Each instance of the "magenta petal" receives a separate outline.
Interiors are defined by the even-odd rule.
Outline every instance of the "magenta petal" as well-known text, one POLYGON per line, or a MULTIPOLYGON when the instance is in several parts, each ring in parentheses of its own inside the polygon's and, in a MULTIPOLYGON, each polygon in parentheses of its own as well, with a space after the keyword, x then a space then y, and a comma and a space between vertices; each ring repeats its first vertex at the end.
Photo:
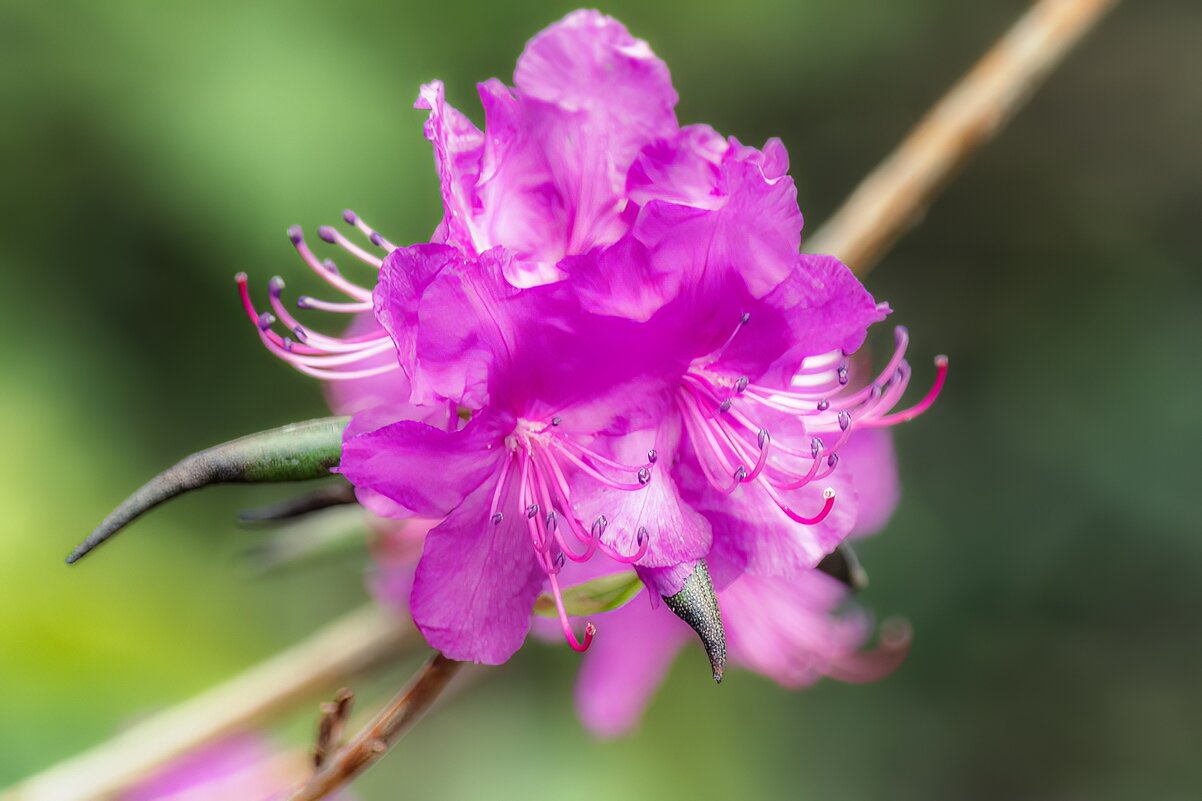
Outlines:
POLYGON ((434 244, 421 244, 394 249, 385 259, 381 268, 378 282, 373 292, 373 303, 375 316, 379 323, 391 336, 396 347, 396 357, 407 375, 415 374, 416 344, 422 296, 433 281, 445 270, 453 268, 463 269, 466 262, 462 253, 450 246, 434 244))
POLYGON ((850 470, 858 497, 858 513, 856 523, 850 536, 857 537, 871 536, 883 528, 897 507, 901 491, 895 451, 891 432, 887 429, 857 429, 840 450, 841 468, 850 470))
POLYGON ((559 267, 568 274, 584 308, 597 314, 618 316, 643 323, 679 293, 682 272, 663 259, 656 259, 646 246, 633 237, 626 237, 608 248, 597 248, 584 255, 565 258, 559 267))
POLYGON ((584 133, 601 134, 610 143, 606 150, 622 177, 641 146, 676 130, 674 108, 678 100, 667 66, 653 52, 645 41, 632 37, 620 22, 590 9, 571 13, 530 40, 516 65, 513 82, 520 93, 570 112, 586 112, 592 120, 584 133))
POLYGON ((795 257, 794 268, 783 282, 750 309, 749 322, 725 351, 719 363, 721 368, 735 374, 766 376, 786 387, 803 358, 838 350, 851 354, 864 342, 868 326, 885 318, 889 309, 877 303, 846 266, 831 256, 801 254, 795 257))
POLYGON ((665 608, 651 609, 645 598, 639 597, 620 609, 595 618, 598 633, 589 651, 584 655, 576 686, 576 703, 579 716, 586 727, 597 736, 609 738, 621 735, 637 723, 652 695, 662 682, 678 650, 692 635, 690 629, 665 608))
MULTIPOLYGON (((442 523, 428 533, 415 576, 411 598, 412 616, 430 645, 450 658, 487 664, 501 664, 520 648, 528 632, 534 602, 542 588, 545 576, 537 562, 523 514, 505 514, 498 525, 489 519, 495 481, 487 481, 475 489, 442 523)), ((513 486, 510 499, 501 506, 506 510, 520 509, 513 486)))
POLYGON ((472 218, 476 204, 475 187, 480 175, 484 146, 484 136, 463 114, 445 102, 443 82, 437 80, 422 86, 415 108, 429 109, 430 113, 424 128, 425 136, 433 145, 445 212, 443 225, 446 242, 470 254, 477 252, 471 230, 472 218))
POLYGON ((639 531, 646 529, 647 551, 637 565, 648 568, 666 567, 703 558, 709 550, 711 542, 710 527, 706 519, 682 501, 668 467, 672 463, 676 448, 676 434, 672 426, 664 426, 660 429, 639 431, 620 437, 606 437, 591 444, 594 449, 604 449, 605 455, 621 463, 634 465, 646 463, 649 450, 656 450, 657 460, 650 470, 648 483, 639 489, 623 490, 606 486, 584 474, 577 473, 572 482, 572 497, 577 513, 586 526, 603 514, 608 521, 601 539, 605 545, 621 554, 629 555, 637 553, 639 531))
POLYGON ((450 432, 416 421, 402 421, 362 434, 355 434, 352 426, 344 440, 341 464, 338 470, 359 490, 366 489, 384 496, 419 515, 427 517, 443 517, 458 505, 490 475, 496 472, 505 453, 500 446, 499 420, 476 419, 461 431, 450 432))
POLYGON ((767 578, 742 574, 718 593, 732 661, 772 678, 786 687, 804 686, 836 671, 841 663, 859 650, 871 632, 870 622, 864 614, 834 615, 835 608, 846 598, 846 589, 835 580, 818 571, 808 571, 792 578, 767 578))
POLYGON ((819 524, 807 525, 792 519, 756 484, 740 486, 727 496, 713 491, 690 459, 682 459, 677 472, 684 499, 710 521, 713 532, 713 551, 720 564, 711 563, 711 573, 715 586, 721 590, 739 570, 763 577, 793 577, 810 570, 848 536, 856 521, 857 497, 848 474, 838 470, 826 478, 801 488, 780 493, 792 510, 801 515, 814 515, 825 505, 824 491, 829 488, 835 491, 834 505, 830 513, 819 524))

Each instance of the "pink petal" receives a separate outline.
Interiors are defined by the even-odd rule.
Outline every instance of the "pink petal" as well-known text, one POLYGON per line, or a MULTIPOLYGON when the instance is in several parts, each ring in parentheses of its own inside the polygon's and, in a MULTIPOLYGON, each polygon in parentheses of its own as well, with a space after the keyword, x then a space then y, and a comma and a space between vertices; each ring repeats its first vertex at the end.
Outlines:
MULTIPOLYGON (((522 644, 528 632, 533 605, 546 577, 535 558, 524 515, 507 513, 498 525, 489 520, 495 482, 488 481, 479 486, 442 523, 428 533, 415 576, 411 598, 412 618, 431 646, 450 658, 489 664, 503 664, 522 644)), ((500 507, 507 510, 520 509, 512 481, 509 499, 500 507)))
POLYGON ((443 225, 446 242, 469 254, 477 252, 471 230, 472 220, 477 202, 474 190, 481 171, 485 136, 464 115, 445 102, 443 82, 437 80, 422 86, 415 108, 431 110, 424 128, 426 138, 433 144, 445 213, 443 225))
POLYGON ((645 598, 639 597, 617 610, 596 617, 597 634, 589 651, 584 655, 576 686, 577 711, 584 725, 597 736, 609 738, 621 735, 637 723, 651 697, 662 682, 678 650, 692 635, 692 631, 666 608, 652 609, 645 598))
POLYGON ((665 567, 702 558, 709 550, 711 542, 710 527, 706 519, 681 500, 669 469, 675 454, 678 435, 674 422, 656 429, 639 431, 619 437, 603 437, 589 445, 617 462, 634 465, 646 463, 649 449, 656 449, 658 462, 650 469, 650 481, 639 490, 623 490, 609 487, 578 471, 572 481, 572 497, 577 513, 586 526, 603 514, 608 522, 602 537, 603 543, 621 554, 630 555, 638 552, 638 531, 645 528, 649 539, 646 553, 638 563, 643 568, 665 567))
POLYGON ((810 684, 838 669, 841 663, 860 649, 872 631, 869 620, 862 614, 834 615, 835 609, 847 596, 846 590, 835 580, 818 571, 808 571, 792 578, 764 578, 744 573, 718 592, 732 662, 770 677, 786 687, 798 687, 810 684))
POLYGON ((499 447, 503 422, 492 418, 476 418, 461 431, 451 432, 415 421, 400 421, 360 435, 350 430, 344 440, 341 464, 338 470, 358 489, 366 489, 384 496, 419 515, 427 517, 443 517, 457 506, 488 477, 496 472, 505 452, 499 447))
POLYGON ((887 429, 857 429, 840 450, 840 467, 851 471, 858 498, 858 513, 856 523, 850 536, 857 537, 871 536, 884 527, 897 507, 901 491, 895 451, 891 432, 887 429))

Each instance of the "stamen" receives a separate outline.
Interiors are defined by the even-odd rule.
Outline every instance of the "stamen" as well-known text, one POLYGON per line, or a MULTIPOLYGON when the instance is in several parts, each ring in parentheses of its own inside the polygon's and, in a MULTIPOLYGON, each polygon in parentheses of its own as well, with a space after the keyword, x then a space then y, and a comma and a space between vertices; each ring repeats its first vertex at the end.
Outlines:
POLYGON ((315 256, 304 240, 302 229, 298 226, 293 226, 288 231, 289 238, 304 261, 315 273, 341 292, 358 301, 371 302, 373 296, 370 291, 348 281, 340 275, 336 268, 332 269, 333 262, 320 262, 315 256))
POLYGON ((343 218, 346 223, 354 226, 368 237, 372 244, 383 249, 390 252, 398 247, 392 243, 367 224, 352 211, 348 209, 343 211, 343 218))
POLYGON ((382 260, 362 248, 347 238, 330 226, 321 226, 318 230, 319 237, 331 244, 335 244, 371 267, 378 269, 382 266, 382 260))
POLYGON ((866 421, 864 425, 871 427, 885 427, 908 421, 920 415, 930 407, 938 397, 944 385, 948 368, 948 359, 946 355, 940 355, 935 358, 937 373, 932 386, 925 397, 912 407, 903 411, 866 421))
POLYGON ((590 622, 586 624, 583 641, 578 641, 571 628, 555 572, 550 572, 548 577, 563 632, 570 646, 577 652, 584 652, 589 648, 596 632, 596 627, 590 622))

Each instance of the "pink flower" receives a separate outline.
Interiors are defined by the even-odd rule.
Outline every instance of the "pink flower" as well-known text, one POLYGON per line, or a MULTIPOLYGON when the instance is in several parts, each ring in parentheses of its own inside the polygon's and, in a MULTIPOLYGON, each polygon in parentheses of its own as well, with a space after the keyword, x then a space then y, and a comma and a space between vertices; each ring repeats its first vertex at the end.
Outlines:
MULTIPOLYGON (((301 298, 300 306, 357 314, 352 330, 340 339, 310 332, 283 308, 278 278, 270 286, 271 313, 258 313, 241 276, 242 300, 266 347, 297 368, 333 383, 332 403, 356 414, 346 433, 340 470, 355 486, 361 503, 380 515, 440 520, 426 536, 410 594, 412 615, 430 644, 453 658, 502 663, 523 643, 536 597, 547 589, 556 600, 562 632, 577 651, 590 647, 594 625, 578 640, 561 598, 564 576, 596 575, 632 564, 653 596, 688 618, 674 600, 686 591, 718 597, 735 659, 793 685, 839 669, 864 639, 865 629, 828 617, 841 594, 813 569, 857 527, 856 476, 881 472, 872 455, 851 459, 851 432, 891 426, 927 409, 943 384, 945 361, 930 394, 911 410, 892 411, 909 384, 905 330, 898 328, 894 355, 876 379, 858 389, 851 384, 848 357, 887 313, 836 258, 798 254, 802 222, 784 148, 776 139, 758 151, 703 126, 678 127, 667 67, 608 16, 575 12, 532 39, 517 65, 514 90, 492 80, 480 88, 486 123, 483 133, 444 100, 440 83, 423 87, 418 106, 430 110, 425 132, 433 144, 446 215, 429 243, 396 248, 349 211, 343 217, 380 251, 372 253, 327 226, 318 235, 380 272, 373 291, 348 281, 333 263, 318 261, 297 229, 289 234, 305 262, 348 298, 337 303, 301 298)), ((721 621, 711 607, 708 621, 694 620, 720 679, 727 649, 721 621)), ((608 649, 636 646, 638 626, 631 623, 629 639, 616 632, 608 649)), ((676 626, 661 609, 653 626, 676 626)))
MULTIPOLYGON (((240 734, 201 748, 174 761, 120 796, 120 801, 211 801, 215 799, 237 799, 241 801, 265 801, 282 797, 311 769, 299 753, 280 752, 255 735, 240 734)), ((348 801, 353 797, 340 792, 336 797, 348 801)))

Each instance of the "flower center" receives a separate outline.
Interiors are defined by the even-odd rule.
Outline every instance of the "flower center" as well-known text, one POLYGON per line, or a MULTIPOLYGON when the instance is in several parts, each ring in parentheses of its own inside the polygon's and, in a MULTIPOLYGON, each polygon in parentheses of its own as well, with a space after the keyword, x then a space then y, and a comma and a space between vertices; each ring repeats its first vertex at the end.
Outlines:
POLYGON ((586 650, 596 629, 589 623, 583 641, 577 639, 570 626, 557 576, 567 560, 585 562, 598 552, 622 564, 636 564, 647 552, 651 535, 641 526, 636 535, 637 551, 626 555, 604 541, 609 521, 603 513, 587 525, 580 519, 572 502, 570 477, 587 479, 612 489, 637 492, 647 486, 651 479, 651 469, 658 457, 654 450, 648 451, 646 464, 629 465, 614 460, 578 442, 561 428, 561 419, 556 417, 546 422, 521 419, 503 442, 507 455, 500 469, 489 510, 490 524, 501 525, 508 517, 523 522, 539 565, 547 576, 559 613, 561 625, 569 644, 578 651, 586 650))

